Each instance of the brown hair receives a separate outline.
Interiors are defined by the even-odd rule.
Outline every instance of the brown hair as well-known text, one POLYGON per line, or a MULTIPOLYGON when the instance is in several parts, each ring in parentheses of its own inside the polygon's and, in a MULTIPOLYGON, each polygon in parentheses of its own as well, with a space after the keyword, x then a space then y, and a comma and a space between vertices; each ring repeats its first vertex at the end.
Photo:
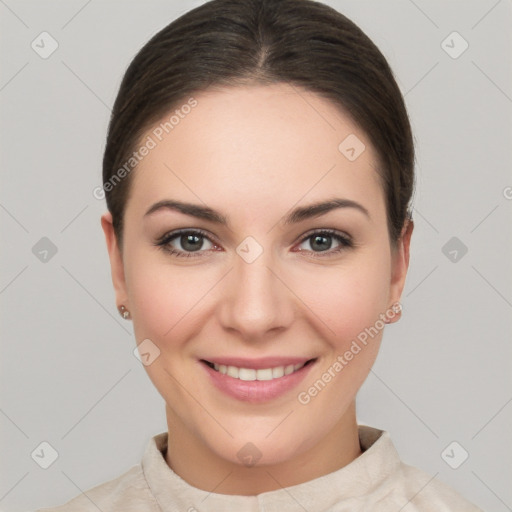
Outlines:
POLYGON ((141 138, 150 128, 173 108, 194 94, 213 86, 235 86, 239 84, 285 82, 319 94, 343 110, 367 134, 379 158, 377 170, 385 193, 389 236, 395 247, 405 221, 411 216, 409 206, 414 186, 414 142, 404 100, 386 59, 372 41, 351 20, 327 5, 311 0, 212 0, 184 14, 155 34, 141 49, 127 68, 112 110, 103 161, 103 179, 107 206, 113 217, 113 224, 120 248, 122 244, 123 217, 129 194, 132 175, 126 172, 126 164, 141 138), (124 165, 125 172, 120 180, 120 168, 124 165))

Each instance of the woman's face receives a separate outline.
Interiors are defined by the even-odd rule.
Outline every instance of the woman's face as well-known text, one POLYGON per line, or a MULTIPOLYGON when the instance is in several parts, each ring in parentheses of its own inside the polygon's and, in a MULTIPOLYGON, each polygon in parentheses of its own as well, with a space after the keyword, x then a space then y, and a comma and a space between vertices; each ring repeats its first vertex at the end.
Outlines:
POLYGON ((377 355, 386 313, 391 322, 399 319, 390 306, 400 299, 408 263, 410 228, 394 253, 388 237, 384 194, 376 170, 376 155, 366 135, 326 99, 284 84, 220 89, 195 95, 196 106, 182 109, 172 125, 156 124, 141 140, 150 148, 135 168, 125 215, 122 260, 113 235, 110 214, 104 214, 102 221, 108 243, 118 304, 124 304, 131 313, 137 345, 144 340, 148 375, 165 400, 170 423, 182 426, 199 444, 225 460, 240 464, 245 450, 255 450, 262 464, 275 464, 312 448, 343 422, 377 355), (152 208, 163 200, 187 205, 188 214, 176 207, 152 208), (314 360, 292 374, 282 375, 287 366, 314 360), (226 376, 205 361, 232 367, 226 376), (306 208, 325 203, 327 207, 306 208))

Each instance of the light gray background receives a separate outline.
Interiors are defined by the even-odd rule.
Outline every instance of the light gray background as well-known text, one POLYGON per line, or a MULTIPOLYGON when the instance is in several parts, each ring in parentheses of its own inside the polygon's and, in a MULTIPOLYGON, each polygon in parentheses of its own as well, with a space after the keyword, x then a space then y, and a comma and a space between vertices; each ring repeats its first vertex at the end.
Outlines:
MULTIPOLYGON (((117 314, 100 218, 106 207, 91 194, 101 182, 101 160, 108 119, 123 72, 138 49, 154 34, 177 16, 202 2, 194 1, 0 1, 1 71, 1 170, 0 213, 2 244, 0 281, 1 335, 1 446, 0 509, 16 512, 60 504, 89 488, 117 476, 139 461, 150 437, 166 430, 164 403, 132 352, 135 346, 131 324, 117 314), (42 59, 30 46, 42 31, 50 32, 60 46, 48 59, 42 59), (30 456, 43 440, 58 451, 58 459, 45 471, 30 456), (44 264, 31 249, 43 237, 48 237, 59 251, 44 264)), ((512 510, 511 473, 512 439, 511 330, 512 325, 511 134, 512 103, 511 0, 410 0, 334 1, 326 2, 354 20, 382 50, 395 72, 408 106, 417 143, 418 157, 411 264, 403 299, 404 313, 401 322, 387 327, 380 356, 358 397, 358 421, 389 431, 403 459, 448 483, 482 508, 496 512, 512 510), (469 43, 469 48, 455 60, 446 53, 440 43, 455 30, 469 43), (440 454, 454 440, 470 454, 458 469, 450 468, 440 454), (453 236, 465 244, 469 252, 453 263, 441 250, 453 236)), ((457 447, 451 458, 455 460, 463 453, 457 447)))

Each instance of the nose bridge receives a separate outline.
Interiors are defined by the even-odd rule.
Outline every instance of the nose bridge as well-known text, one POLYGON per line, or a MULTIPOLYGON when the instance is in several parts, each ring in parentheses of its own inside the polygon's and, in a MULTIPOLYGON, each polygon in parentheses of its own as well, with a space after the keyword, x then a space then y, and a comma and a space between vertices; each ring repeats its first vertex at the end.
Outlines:
POLYGON ((245 338, 255 338, 263 336, 267 331, 289 325, 293 315, 293 307, 287 295, 287 289, 275 274, 279 275, 279 271, 270 250, 266 251, 257 247, 253 240, 248 240, 245 245, 243 241, 237 249, 237 254, 234 260, 234 267, 227 284, 229 288, 222 309, 221 320, 225 328, 237 329, 245 338))

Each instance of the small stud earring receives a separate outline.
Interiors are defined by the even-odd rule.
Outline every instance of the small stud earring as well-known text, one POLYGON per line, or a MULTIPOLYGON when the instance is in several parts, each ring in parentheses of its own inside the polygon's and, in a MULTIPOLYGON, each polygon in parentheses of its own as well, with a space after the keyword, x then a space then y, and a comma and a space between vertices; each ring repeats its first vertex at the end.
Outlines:
POLYGON ((400 302, 396 301, 398 302, 393 303, 389 310, 386 313, 386 318, 385 323, 388 324, 392 323, 391 320, 402 312, 403 308, 400 302), (393 314, 390 314, 392 310, 393 314))
POLYGON ((393 312, 397 314, 402 312, 403 308, 401 303, 399 302, 397 302, 393 304, 392 307, 393 312))
POLYGON ((121 315, 126 320, 131 318, 130 312, 126 309, 124 305, 122 305, 118 308, 121 315))

